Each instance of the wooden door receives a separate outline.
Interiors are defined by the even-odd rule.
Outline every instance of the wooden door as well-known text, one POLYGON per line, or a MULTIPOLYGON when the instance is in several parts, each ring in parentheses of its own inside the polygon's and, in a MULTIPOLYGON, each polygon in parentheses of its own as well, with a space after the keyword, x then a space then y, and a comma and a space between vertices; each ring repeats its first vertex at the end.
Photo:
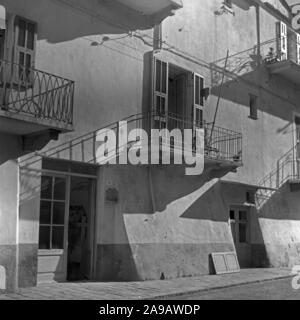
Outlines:
POLYGON ((250 213, 247 207, 232 207, 230 210, 230 222, 231 230, 239 262, 242 268, 246 268, 251 266, 251 250, 250 227, 250 213))

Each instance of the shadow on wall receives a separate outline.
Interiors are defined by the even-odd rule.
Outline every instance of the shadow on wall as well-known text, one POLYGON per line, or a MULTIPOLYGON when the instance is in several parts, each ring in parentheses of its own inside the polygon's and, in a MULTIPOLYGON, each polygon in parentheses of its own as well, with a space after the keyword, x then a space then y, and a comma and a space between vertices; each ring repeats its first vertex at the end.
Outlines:
POLYGON ((277 190, 278 191, 269 192, 268 196, 264 199, 264 203, 259 210, 260 228, 263 235, 263 240, 265 244, 271 267, 290 267, 300 263, 300 238, 299 234, 300 226, 300 198, 299 196, 300 192, 299 188, 293 192, 291 191, 289 183, 286 183, 277 190))
MULTIPOLYGON (((225 77, 225 81, 222 90, 221 98, 225 100, 233 102, 249 109, 249 115, 250 113, 250 93, 258 96, 259 86, 259 81, 262 81, 261 98, 257 106, 259 111, 269 114, 286 121, 291 122, 291 115, 282 106, 283 104, 288 105, 292 108, 297 102, 290 100, 287 91, 282 91, 287 89, 286 81, 278 76, 270 74, 266 67, 262 66, 259 68, 255 68, 255 62, 252 57, 247 61, 236 59, 235 63, 231 64, 227 70, 231 74, 230 77, 225 77)), ((221 87, 220 79, 222 75, 220 71, 216 72, 212 71, 212 84, 211 94, 216 97, 219 95, 221 87)), ((212 65, 212 70, 215 68, 212 65)))
POLYGON ((183 213, 182 211, 178 217, 189 219, 206 219, 218 221, 227 221, 229 217, 211 216, 201 216, 199 210, 193 210, 197 207, 206 202, 208 198, 211 201, 214 197, 214 188, 217 180, 230 172, 230 169, 223 169, 206 164, 204 171, 200 176, 185 176, 185 168, 183 165, 157 166, 151 166, 151 169, 148 168, 148 175, 141 176, 137 172, 135 176, 128 170, 120 170, 120 174, 119 181, 126 181, 127 188, 123 188, 119 196, 123 204, 122 212, 129 214, 152 214, 163 213, 171 205, 193 194, 193 197, 188 201, 189 205, 183 213), (205 186, 208 182, 212 183, 198 195, 198 191, 205 186), (135 182, 141 179, 144 183, 142 188, 135 182), (152 200, 150 195, 145 202, 144 194, 152 195, 152 200), (198 198, 201 193, 201 199, 198 198))
POLYGON ((201 176, 187 177, 183 166, 159 166, 145 167, 111 166, 105 175, 107 181, 111 179, 119 192, 117 203, 105 203, 101 224, 103 238, 98 247, 97 279, 104 281, 132 281, 156 279, 163 279, 204 274, 210 273, 209 253, 216 251, 233 251, 233 245, 229 231, 225 226, 224 238, 215 244, 212 239, 207 239, 203 243, 196 240, 198 236, 193 234, 194 230, 190 232, 185 227, 185 222, 189 225, 187 220, 205 220, 224 223, 228 223, 228 212, 224 208, 221 196, 220 197, 218 178, 227 174, 229 170, 216 169, 210 166, 206 166, 205 171, 201 176), (172 232, 166 221, 172 222, 184 241, 164 240, 164 233, 168 233, 172 239, 172 232))
POLYGON ((290 184, 287 182, 276 191, 268 191, 268 195, 265 196, 264 202, 263 206, 259 209, 260 216, 268 219, 281 220, 300 221, 300 200, 299 195, 300 190, 295 192, 291 192, 290 188, 290 184))
POLYGON ((15 159, 19 157, 23 154, 21 146, 21 141, 19 137, 12 135, 5 134, 0 132, 0 166, 6 162, 10 160, 15 159))
POLYGON ((73 0, 64 1, 62 0, 27 0, 26 4, 19 1, 4 0, 0 3, 5 6, 8 12, 19 14, 38 23, 38 40, 46 40, 51 43, 56 43, 69 41, 86 36, 104 34, 123 34, 131 31, 149 29, 151 26, 147 18, 135 11, 115 1, 87 0, 89 1, 73 0))

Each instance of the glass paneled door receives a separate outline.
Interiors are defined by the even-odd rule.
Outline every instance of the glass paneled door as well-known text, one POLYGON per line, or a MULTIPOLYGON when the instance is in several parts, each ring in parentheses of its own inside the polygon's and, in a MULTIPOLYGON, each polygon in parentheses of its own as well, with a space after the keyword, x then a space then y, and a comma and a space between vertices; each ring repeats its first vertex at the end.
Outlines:
POLYGON ((96 180, 80 174, 65 174, 44 174, 41 179, 41 190, 40 209, 39 232, 38 273, 38 282, 48 282, 53 280, 58 281, 91 280, 93 275, 93 264, 94 258, 93 254, 94 244, 95 208, 96 180))
POLYGON ((40 212, 39 235, 38 271, 38 282, 51 281, 51 280, 62 281, 66 280, 67 246, 68 221, 69 193, 70 178, 62 175, 43 175, 41 179, 41 189, 40 212))

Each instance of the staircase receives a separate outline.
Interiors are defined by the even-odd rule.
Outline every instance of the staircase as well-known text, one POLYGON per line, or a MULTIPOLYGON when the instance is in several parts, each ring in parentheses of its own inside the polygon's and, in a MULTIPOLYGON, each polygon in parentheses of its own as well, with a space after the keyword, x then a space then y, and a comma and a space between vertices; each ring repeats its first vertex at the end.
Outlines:
MULTIPOLYGON (((114 131, 116 138, 121 130, 127 130, 127 133, 134 129, 143 129, 147 132, 150 132, 150 129, 162 129, 166 128, 171 130, 175 128, 179 129, 183 132, 184 129, 193 129, 194 122, 181 118, 180 116, 169 113, 164 114, 153 112, 137 114, 131 116, 124 119, 119 122, 115 122, 107 126, 78 137, 63 144, 49 149, 39 154, 43 157, 61 159, 72 161, 77 161, 96 165, 101 164, 97 158, 97 150, 101 143, 97 141, 97 136, 101 130, 102 134, 110 130, 114 131)), ((205 160, 214 161, 220 163, 230 164, 234 167, 238 167, 242 165, 242 135, 234 131, 214 126, 210 123, 200 123, 197 127, 203 128, 205 133, 205 160)), ((117 137, 116 146, 116 151, 118 150, 119 142, 117 137)), ((130 147, 130 141, 127 146, 120 146, 121 147, 130 147)), ((192 149, 196 150, 195 142, 192 149)), ((132 144, 137 141, 131 141, 132 144)))
POLYGON ((261 180, 259 184, 259 188, 256 194, 256 200, 258 208, 260 208, 277 192, 287 183, 291 184, 291 185, 300 183, 300 163, 297 159, 298 150, 300 145, 297 145, 291 149, 282 157, 278 160, 276 168, 271 171, 268 175, 261 180))

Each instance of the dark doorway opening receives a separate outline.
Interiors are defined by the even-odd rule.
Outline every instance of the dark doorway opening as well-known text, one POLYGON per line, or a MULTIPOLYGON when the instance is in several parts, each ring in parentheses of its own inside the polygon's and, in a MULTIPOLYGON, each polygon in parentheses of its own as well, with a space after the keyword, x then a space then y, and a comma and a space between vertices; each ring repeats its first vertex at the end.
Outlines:
POLYGON ((69 213, 68 236, 68 252, 67 275, 67 280, 69 281, 92 280, 92 265, 93 257, 94 229, 95 181, 92 179, 82 177, 72 177, 70 187, 70 202, 69 213))

